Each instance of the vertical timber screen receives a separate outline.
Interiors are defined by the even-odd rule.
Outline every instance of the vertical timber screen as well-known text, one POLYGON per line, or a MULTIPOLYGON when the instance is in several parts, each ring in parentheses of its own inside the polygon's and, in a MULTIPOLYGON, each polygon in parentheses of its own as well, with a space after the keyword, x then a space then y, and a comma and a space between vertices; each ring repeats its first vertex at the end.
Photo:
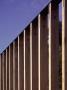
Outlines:
MULTIPOLYGON (((25 29, 8 47, 0 54, 0 90, 59 90, 59 80, 58 81, 59 73, 58 75, 59 67, 58 68, 59 60, 59 4, 61 1, 61 0, 52 0, 39 14, 25 29)), ((60 90, 67 90, 67 70, 67 34, 67 30, 66 32, 67 26, 66 27, 67 22, 67 17, 66 19, 67 13, 66 15, 67 9, 67 2, 66 0, 62 0, 62 81, 62 87, 60 90)))

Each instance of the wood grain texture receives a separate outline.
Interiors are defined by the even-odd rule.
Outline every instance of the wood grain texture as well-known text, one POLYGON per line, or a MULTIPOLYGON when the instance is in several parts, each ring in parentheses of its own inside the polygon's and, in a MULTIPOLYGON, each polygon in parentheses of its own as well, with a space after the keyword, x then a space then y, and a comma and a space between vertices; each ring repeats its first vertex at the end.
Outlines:
POLYGON ((49 6, 49 90, 59 90, 59 83, 58 79, 59 75, 58 73, 59 67, 58 68, 59 54, 59 38, 58 40, 59 36, 59 28, 58 27, 59 20, 58 16, 59 18, 58 14, 59 16, 58 12, 59 13, 58 9, 59 11, 58 7, 59 9, 58 4, 52 3, 50 3, 49 6))

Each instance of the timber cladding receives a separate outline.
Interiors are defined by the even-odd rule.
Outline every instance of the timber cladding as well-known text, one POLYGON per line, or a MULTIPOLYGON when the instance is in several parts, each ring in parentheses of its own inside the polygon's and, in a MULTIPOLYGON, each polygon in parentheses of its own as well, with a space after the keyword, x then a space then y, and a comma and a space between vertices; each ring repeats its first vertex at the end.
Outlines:
POLYGON ((62 69, 61 88, 59 89, 59 79, 58 81, 59 75, 59 39, 59 4, 61 1, 61 0, 52 0, 38 15, 25 29, 5 50, 0 54, 0 90, 63 90, 67 90, 67 70, 67 30, 66 32, 67 26, 67 13, 66 15, 67 7, 67 2, 66 0, 62 0, 62 50, 61 60, 62 64, 61 65, 62 69))

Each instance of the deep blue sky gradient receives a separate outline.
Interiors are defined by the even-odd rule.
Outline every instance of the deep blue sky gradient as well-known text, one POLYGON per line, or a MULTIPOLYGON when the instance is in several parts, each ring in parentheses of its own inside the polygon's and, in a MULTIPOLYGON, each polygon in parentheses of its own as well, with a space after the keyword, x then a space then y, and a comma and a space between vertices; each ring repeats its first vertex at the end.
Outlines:
MULTIPOLYGON (((47 5, 50 0, 0 0, 0 52, 1 52, 13 41, 22 30, 24 30, 24 29, 35 16, 47 5)), ((61 13, 60 16, 61 18, 61 13)))

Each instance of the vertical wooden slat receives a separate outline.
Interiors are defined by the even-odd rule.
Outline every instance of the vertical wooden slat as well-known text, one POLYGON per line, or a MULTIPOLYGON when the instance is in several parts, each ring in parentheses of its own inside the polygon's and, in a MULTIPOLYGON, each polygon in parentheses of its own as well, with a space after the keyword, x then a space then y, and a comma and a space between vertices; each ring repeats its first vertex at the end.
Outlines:
POLYGON ((7 90, 7 48, 6 50, 6 90, 7 90))
POLYGON ((4 51, 4 90, 6 90, 6 51, 4 51))
POLYGON ((10 90, 10 44, 9 46, 9 90, 10 90))
POLYGON ((40 19, 40 79, 41 83, 40 81, 41 86, 40 84, 41 90, 48 90, 49 88, 49 83, 48 78, 49 74, 48 71, 49 73, 48 69, 48 65, 49 67, 48 62, 48 12, 47 7, 45 10, 41 12, 40 19))
POLYGON ((3 54, 3 90, 5 90, 4 83, 4 51, 3 54))
POLYGON ((13 90, 18 90, 18 39, 16 39, 13 43, 13 90))
POLYGON ((40 20, 40 15, 39 13, 38 20, 38 90, 39 90, 41 89, 40 84, 40 74, 41 76, 40 71, 40 53, 41 55, 40 50, 40 22, 41 18, 40 20))
POLYGON ((30 90, 32 90, 32 22, 30 25, 30 90))
POLYGON ((25 31, 25 47, 26 45, 25 50, 25 70, 26 76, 25 74, 26 78, 26 90, 30 90, 30 26, 28 26, 25 31))
POLYGON ((2 55, 1 53, 1 90, 3 90, 3 62, 2 64, 3 60, 2 55))
POLYGON ((67 1, 65 0, 65 11, 64 9, 65 13, 65 90, 67 90, 67 1))
POLYGON ((15 90, 15 40, 13 43, 13 90, 15 90))
POLYGON ((4 90, 4 51, 2 54, 2 67, 3 79, 3 90, 4 90))
POLYGON ((62 90, 67 90, 67 0, 62 0, 62 90))
POLYGON ((3 90, 3 72, 2 74, 3 70, 2 72, 3 67, 2 58, 3 60, 2 55, 1 53, 1 90, 3 90))
POLYGON ((38 90, 38 16, 32 23, 32 90, 38 90))
POLYGON ((62 0, 62 90, 65 90, 65 0, 62 0))
POLYGON ((10 61, 9 65, 10 69, 9 67, 10 77, 10 90, 13 90, 13 44, 10 44, 9 48, 9 52, 10 56, 9 54, 10 58, 9 63, 10 61))
MULTIPOLYGON (((57 90, 59 89, 58 82, 58 64, 59 60, 58 58, 59 52, 58 54, 59 46, 59 42, 58 37, 59 32, 58 27, 58 20, 59 22, 58 15, 58 4, 56 3, 54 4, 53 0, 49 5, 49 21, 48 18, 48 10, 44 11, 37 17, 35 19, 30 26, 27 27, 25 31, 24 29, 24 33, 23 33, 19 36, 18 37, 6 50, 6 52, 3 52, 0 58, 1 63, 0 67, 1 73, 1 90, 35 90, 53 90, 57 90), (48 41, 48 20, 49 22, 49 44, 48 41), (49 46, 49 54, 48 51, 48 44, 49 46), (49 55, 49 60, 48 58, 49 55), (49 77, 48 75, 49 73, 49 77)), ((65 76, 67 75, 67 71, 66 67, 67 63, 66 61, 67 55, 66 56, 67 51, 66 42, 67 41, 66 36, 67 32, 66 34, 66 1, 64 0, 62 2, 62 8, 63 12, 62 13, 63 17, 62 26, 62 90, 66 90, 67 78, 65 76)))
POLYGON ((18 90, 20 90, 20 71, 19 73, 20 69, 19 60, 20 60, 19 53, 19 35, 18 37, 18 90))
POLYGON ((2 54, 2 89, 4 90, 4 51, 2 54))
POLYGON ((7 62, 6 60, 7 64, 7 90, 9 90, 9 48, 7 48, 7 62))
POLYGON ((0 55, 0 90, 1 90, 1 53, 0 55))
POLYGON ((18 56, 19 56, 18 58, 19 62, 18 60, 19 67, 18 65, 19 69, 19 73, 18 71, 19 75, 19 90, 24 90, 24 55, 23 50, 24 50, 23 37, 23 32, 18 38, 18 49, 19 47, 18 52, 18 56))
POLYGON ((23 33, 24 33, 23 37, 24 35, 24 90, 26 90, 26 77, 25 66, 25 46, 26 48, 25 43, 25 29, 23 33))
POLYGON ((15 42, 15 90, 18 90, 18 39, 16 39, 15 42))
POLYGON ((56 3, 52 2, 49 4, 49 90, 59 90, 59 86, 58 82, 59 84, 58 77, 58 72, 59 66, 58 68, 59 54, 59 42, 58 37, 59 39, 58 34, 59 36, 58 23, 59 19, 58 18, 58 4, 55 2, 56 3))

